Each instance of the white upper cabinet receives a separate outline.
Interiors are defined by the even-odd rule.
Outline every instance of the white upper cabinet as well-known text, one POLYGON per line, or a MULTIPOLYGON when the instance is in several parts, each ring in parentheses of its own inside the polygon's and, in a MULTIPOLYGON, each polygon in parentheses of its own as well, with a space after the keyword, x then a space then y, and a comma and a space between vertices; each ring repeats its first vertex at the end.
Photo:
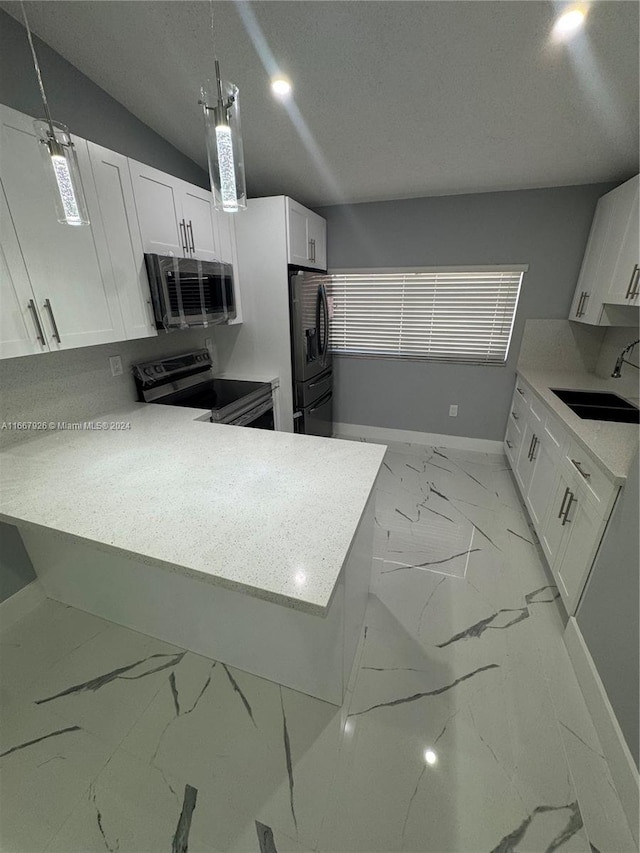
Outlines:
POLYGON ((141 236, 136 213, 128 161, 126 157, 89 141, 88 149, 97 196, 110 259, 110 270, 112 278, 112 285, 118 296, 127 339, 157 336, 154 320, 141 236))
POLYGON ((182 219, 182 181, 144 164, 129 159, 129 164, 139 225, 141 233, 144 251, 153 254, 164 254, 188 257, 189 253, 186 233, 182 219))
POLYGON ((605 195, 598 202, 571 309, 569 319, 592 325, 633 325, 637 323, 638 311, 620 312, 614 306, 638 306, 640 290, 638 212, 638 194, 639 178, 636 176, 605 195))
POLYGON ((88 158, 87 145, 83 139, 74 139, 92 226, 73 227, 57 222, 53 184, 42 160, 31 117, 2 106, 1 110, 0 171, 12 220, 46 338, 50 349, 64 349, 110 342, 124 339, 123 323, 116 294, 109 286, 108 273, 109 259, 88 158))
POLYGON ((216 212, 213 205, 213 200, 211 192, 182 182, 182 217, 187 238, 188 252, 190 256, 204 261, 222 260, 219 243, 216 212))
POLYGON ((43 333, 42 320, 38 313, 30 283, 6 200, 3 188, 0 185, 0 358, 8 358, 48 351, 48 347, 43 333))
POLYGON ((145 252, 190 257, 206 261, 220 260, 217 220, 211 192, 178 179, 146 165, 130 160, 130 168, 139 223, 145 252))
POLYGON ((619 205, 621 209, 620 224, 624 234, 617 257, 610 288, 605 300, 608 303, 624 305, 638 304, 640 291, 640 240, 639 199, 640 179, 636 177, 619 188, 622 192, 619 205))
POLYGON ((326 221, 321 217, 290 198, 286 198, 287 231, 288 239, 288 263, 293 265, 325 270, 327 257, 326 252, 326 221))

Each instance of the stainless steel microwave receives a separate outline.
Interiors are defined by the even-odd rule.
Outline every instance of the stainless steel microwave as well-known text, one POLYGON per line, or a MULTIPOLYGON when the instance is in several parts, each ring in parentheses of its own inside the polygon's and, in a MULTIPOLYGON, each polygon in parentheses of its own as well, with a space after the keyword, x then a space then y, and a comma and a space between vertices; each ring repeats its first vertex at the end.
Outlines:
POLYGON ((146 253, 145 258, 156 325, 157 329, 184 329, 196 326, 208 326, 227 322, 236 317, 236 304, 233 268, 231 264, 146 253))

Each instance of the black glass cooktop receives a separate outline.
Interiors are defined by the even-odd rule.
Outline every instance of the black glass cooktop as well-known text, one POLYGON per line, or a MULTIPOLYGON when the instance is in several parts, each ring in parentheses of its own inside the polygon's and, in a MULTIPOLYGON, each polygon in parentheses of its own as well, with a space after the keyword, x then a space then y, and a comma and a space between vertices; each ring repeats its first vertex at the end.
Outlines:
POLYGON ((214 411, 226 408, 257 392, 270 390, 269 383, 256 382, 239 380, 230 380, 214 378, 198 386, 181 390, 162 398, 155 400, 156 403, 195 408, 200 408, 214 411))

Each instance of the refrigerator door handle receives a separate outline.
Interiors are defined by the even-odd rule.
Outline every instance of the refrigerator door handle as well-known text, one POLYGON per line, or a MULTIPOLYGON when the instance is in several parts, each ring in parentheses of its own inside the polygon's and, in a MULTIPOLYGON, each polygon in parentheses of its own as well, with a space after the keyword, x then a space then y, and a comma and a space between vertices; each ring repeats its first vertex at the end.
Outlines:
POLYGON ((308 413, 311 414, 315 412, 324 406, 332 397, 332 391, 329 391, 325 396, 318 401, 316 405, 308 410, 308 413))

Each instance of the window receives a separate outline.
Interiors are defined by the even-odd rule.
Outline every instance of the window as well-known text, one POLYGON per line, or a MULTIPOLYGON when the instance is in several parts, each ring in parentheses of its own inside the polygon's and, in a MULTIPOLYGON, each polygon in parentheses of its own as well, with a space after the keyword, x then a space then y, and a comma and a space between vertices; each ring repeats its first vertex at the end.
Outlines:
POLYGON ((335 354, 488 363, 503 363, 507 357, 522 279, 527 266, 492 267, 347 271, 330 273, 326 278, 332 305, 330 348, 335 354))

